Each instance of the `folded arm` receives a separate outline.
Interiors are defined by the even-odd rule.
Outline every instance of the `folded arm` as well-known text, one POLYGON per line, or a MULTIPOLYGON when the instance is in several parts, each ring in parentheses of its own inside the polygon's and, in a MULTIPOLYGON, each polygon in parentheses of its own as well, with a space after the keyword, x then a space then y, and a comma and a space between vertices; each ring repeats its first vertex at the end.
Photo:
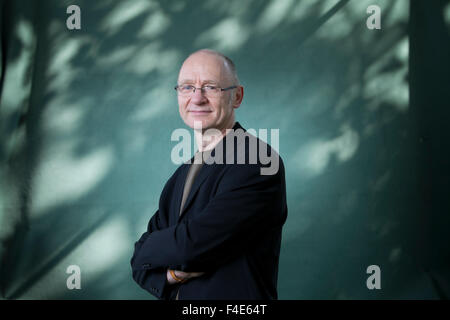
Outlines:
POLYGON ((214 269, 245 250, 247 245, 252 238, 275 226, 283 224, 286 218, 284 204, 284 169, 282 164, 278 173, 274 175, 260 175, 260 165, 236 165, 229 167, 222 180, 215 196, 201 213, 194 218, 185 220, 179 224, 152 232, 145 240, 135 261, 136 265, 146 266, 151 269, 157 269, 167 265, 171 269, 185 271, 206 271, 214 269))
MULTIPOLYGON (((170 295, 170 291, 174 289, 174 286, 169 286, 180 283, 170 275, 170 271, 167 267, 156 268, 152 269, 146 266, 140 264, 136 264, 136 258, 139 254, 143 244, 149 236, 153 232, 167 228, 169 224, 167 217, 158 210, 152 217, 149 222, 146 231, 135 244, 135 248, 133 256, 131 259, 132 273, 133 279, 143 288, 159 299, 168 299, 170 295)), ((203 272, 192 272, 188 273, 177 270, 175 270, 175 275, 180 278, 186 281, 192 278, 202 276, 203 272)))
POLYGON ((135 248, 133 256, 131 259, 132 273, 133 279, 143 288, 159 299, 168 299, 168 290, 166 274, 166 268, 158 268, 151 270, 140 265, 137 266, 135 260, 140 251, 143 244, 152 232, 168 227, 168 222, 162 216, 158 210, 149 221, 147 230, 135 244, 135 248))

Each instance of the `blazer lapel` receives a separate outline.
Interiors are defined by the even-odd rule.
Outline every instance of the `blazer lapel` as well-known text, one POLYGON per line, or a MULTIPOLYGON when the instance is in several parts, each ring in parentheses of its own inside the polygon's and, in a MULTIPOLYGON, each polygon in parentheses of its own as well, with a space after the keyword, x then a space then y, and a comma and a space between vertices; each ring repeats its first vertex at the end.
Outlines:
MULTIPOLYGON (((181 213, 179 215, 178 221, 180 220, 190 203, 194 197, 194 196, 200 187, 201 185, 210 174, 217 165, 213 163, 214 164, 207 165, 209 164, 203 164, 200 170, 200 171, 194 181, 181 213)), ((183 191, 182 189, 181 192, 181 197, 179 197, 178 208, 180 208, 181 204, 181 200, 183 191)), ((183 189, 184 189, 184 183, 183 185, 183 189)))
MULTIPOLYGON (((210 164, 203 164, 202 168, 195 179, 185 203, 183 208, 179 216, 177 221, 179 221, 200 187, 205 180, 219 165, 215 163, 210 164)), ((185 182, 186 178, 190 165, 186 165, 186 167, 180 176, 182 179, 181 188, 176 190, 180 192, 179 193, 177 201, 177 206, 178 210, 180 209, 183 192, 185 182)), ((226 145, 223 139, 218 144, 222 144, 223 160, 222 162, 225 163, 226 153, 226 145)), ((246 130, 239 124, 240 123, 236 121, 232 129, 234 130, 241 129, 246 130)), ((212 156, 214 156, 217 147, 212 150, 212 156)), ((191 158, 191 163, 194 158, 195 157, 191 158)))
POLYGON ((182 165, 181 171, 175 185, 174 192, 175 199, 174 197, 175 206, 174 209, 171 214, 173 218, 172 222, 173 221, 178 221, 180 214, 180 208, 183 194, 184 186, 187 175, 190 165, 186 163, 182 165))

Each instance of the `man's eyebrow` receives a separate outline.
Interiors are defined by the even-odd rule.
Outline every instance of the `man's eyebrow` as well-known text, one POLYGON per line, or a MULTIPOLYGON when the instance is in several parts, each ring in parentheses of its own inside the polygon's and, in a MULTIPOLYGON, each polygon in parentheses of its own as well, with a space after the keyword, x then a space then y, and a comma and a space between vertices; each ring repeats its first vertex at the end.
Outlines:
MULTIPOLYGON (((180 84, 192 84, 196 81, 189 79, 183 79, 183 80, 178 83, 180 84)), ((202 85, 207 84, 218 84, 218 81, 212 80, 206 80, 202 82, 202 85)))
POLYGON ((192 83, 195 81, 188 79, 184 79, 181 81, 178 82, 181 84, 192 83))
POLYGON ((203 84, 218 84, 218 82, 213 80, 207 80, 203 81, 203 84))

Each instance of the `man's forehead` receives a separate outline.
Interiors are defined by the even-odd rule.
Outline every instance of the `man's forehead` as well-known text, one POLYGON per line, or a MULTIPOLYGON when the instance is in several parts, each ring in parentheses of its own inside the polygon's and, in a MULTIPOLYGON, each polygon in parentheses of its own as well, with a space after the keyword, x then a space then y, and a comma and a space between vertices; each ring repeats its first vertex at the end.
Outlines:
POLYGON ((184 62, 184 64, 189 63, 193 63, 198 62, 203 63, 201 62, 215 64, 219 66, 223 66, 224 64, 224 59, 220 56, 216 54, 209 52, 204 51, 200 51, 189 55, 184 62))
POLYGON ((215 55, 200 52, 192 55, 185 60, 180 70, 179 75, 179 80, 195 80, 192 78, 199 78, 197 77, 206 78, 204 80, 219 81, 224 77, 226 72, 224 62, 220 57, 215 55))

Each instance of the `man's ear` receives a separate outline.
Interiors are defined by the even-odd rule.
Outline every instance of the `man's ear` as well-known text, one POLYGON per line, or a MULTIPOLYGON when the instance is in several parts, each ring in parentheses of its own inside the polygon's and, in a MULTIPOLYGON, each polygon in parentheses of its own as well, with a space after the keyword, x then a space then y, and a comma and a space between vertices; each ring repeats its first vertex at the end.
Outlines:
POLYGON ((243 99, 244 93, 244 89, 242 86, 238 86, 235 90, 234 97, 233 108, 238 108, 241 104, 243 99))

